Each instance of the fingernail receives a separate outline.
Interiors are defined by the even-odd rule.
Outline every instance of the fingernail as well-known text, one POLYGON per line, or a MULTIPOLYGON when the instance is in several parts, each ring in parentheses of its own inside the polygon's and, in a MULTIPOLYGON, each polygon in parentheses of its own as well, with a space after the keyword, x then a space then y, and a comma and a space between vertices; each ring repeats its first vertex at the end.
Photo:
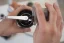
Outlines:
POLYGON ((45 2, 45 4, 50 4, 52 3, 45 2))
POLYGON ((52 4, 51 4, 47 2, 44 4, 50 6, 51 5, 52 7, 52 4))
POLYGON ((41 5, 37 2, 33 4, 36 6, 41 5))

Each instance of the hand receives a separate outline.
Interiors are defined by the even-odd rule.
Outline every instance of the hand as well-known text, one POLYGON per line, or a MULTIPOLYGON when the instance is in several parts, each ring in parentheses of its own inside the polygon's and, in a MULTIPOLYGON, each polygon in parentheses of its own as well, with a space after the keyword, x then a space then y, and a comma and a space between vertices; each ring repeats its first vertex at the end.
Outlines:
POLYGON ((41 6, 37 3, 35 3, 35 6, 37 18, 38 20, 38 24, 34 33, 34 43, 60 43, 60 37, 61 39, 63 25, 62 20, 63 20, 61 14, 61 12, 58 6, 57 4, 56 6, 55 2, 53 5, 46 3, 45 5, 47 8, 49 12, 49 21, 48 22, 46 21, 44 12, 42 10, 41 6))
MULTIPOLYGON (((26 28, 26 29, 21 28, 17 25, 16 20, 6 19, 1 22, 0 23, 0 36, 8 36, 13 34, 20 33, 29 32, 30 30, 30 28, 26 28)), ((30 7, 22 5, 23 6, 17 7, 16 8, 13 12, 9 13, 9 16, 16 16, 21 10, 26 9, 32 9, 30 7)))
POLYGON ((17 3, 18 2, 13 1, 11 5, 14 9, 16 9, 21 6, 23 6, 17 3))

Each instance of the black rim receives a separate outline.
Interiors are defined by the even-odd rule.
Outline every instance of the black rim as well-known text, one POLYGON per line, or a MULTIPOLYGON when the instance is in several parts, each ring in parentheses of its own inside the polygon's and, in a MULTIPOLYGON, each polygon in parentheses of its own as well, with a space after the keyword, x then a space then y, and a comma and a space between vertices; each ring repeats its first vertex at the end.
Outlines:
POLYGON ((20 26, 24 28, 27 28, 32 26, 33 25, 33 20, 32 11, 27 9, 25 9, 21 11, 17 16, 22 16, 20 15, 24 16, 28 16, 30 20, 31 18, 32 21, 24 20, 17 20, 17 22, 19 25, 20 26))

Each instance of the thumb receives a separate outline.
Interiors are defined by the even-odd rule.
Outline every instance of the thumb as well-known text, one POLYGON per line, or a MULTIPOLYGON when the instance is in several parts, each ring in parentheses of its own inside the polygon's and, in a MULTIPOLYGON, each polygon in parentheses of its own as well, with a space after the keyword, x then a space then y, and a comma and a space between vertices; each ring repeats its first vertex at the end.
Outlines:
POLYGON ((15 16, 21 11, 25 9, 32 10, 32 8, 28 6, 23 5, 17 8, 17 9, 10 13, 9 12, 9 16, 15 16))
POLYGON ((13 1, 11 5, 14 9, 16 9, 21 6, 21 4, 20 6, 17 2, 13 1))

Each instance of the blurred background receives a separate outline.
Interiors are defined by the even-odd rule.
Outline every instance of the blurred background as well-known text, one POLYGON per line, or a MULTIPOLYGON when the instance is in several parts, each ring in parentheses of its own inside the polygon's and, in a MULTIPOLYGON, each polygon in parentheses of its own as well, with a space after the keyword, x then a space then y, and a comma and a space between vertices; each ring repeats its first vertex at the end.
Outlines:
MULTIPOLYGON (((63 15, 64 16, 64 12, 63 11, 64 11, 64 0, 57 0, 63 15)), ((8 0, 0 0, 0 7, 1 5, 4 5, 8 3, 8 0)), ((13 0, 19 2, 21 1, 22 2, 22 1, 27 1, 27 0, 13 0)), ((52 0, 53 1, 53 0, 52 0)), ((64 18, 64 17, 63 18, 64 18)))
POLYGON ((64 19, 64 0, 58 0, 58 3, 62 12, 63 17, 64 19))
MULTIPOLYGON (((32 35, 29 35, 29 34, 24 34, 23 33, 22 34, 20 33, 15 36, 12 36, 9 40, 5 40, 5 39, 3 39, 2 37, 0 37, 0 43, 33 43, 33 38, 32 38, 32 35)), ((5 12, 6 13, 7 10, 6 10, 8 5, 7 4, 8 4, 8 0, 0 0, 0 12, 3 12, 4 13, 5 12), (2 9, 4 9, 2 10, 2 9), (2 6, 2 7, 1 7, 2 6), (5 9, 6 8, 6 9, 5 9), (4 10, 4 11, 3 10, 4 10)), ((62 15, 64 19, 64 0, 57 0, 58 4, 59 4, 60 8, 61 9, 62 15)), ((64 43, 64 29, 62 35, 61 43, 64 43)), ((24 2, 24 1, 27 1, 27 0, 13 0, 17 2, 24 2)), ((45 2, 45 0, 38 0, 41 1, 41 3, 44 3, 45 2)), ((54 2, 54 0, 48 0, 49 2, 51 2, 51 3, 54 2)), ((29 2, 30 0, 28 0, 29 2)), ((30 33, 30 34, 32 34, 30 33)), ((56 0, 55 0, 56 1, 56 0)), ((34 28, 34 27, 33 28, 34 28)))

